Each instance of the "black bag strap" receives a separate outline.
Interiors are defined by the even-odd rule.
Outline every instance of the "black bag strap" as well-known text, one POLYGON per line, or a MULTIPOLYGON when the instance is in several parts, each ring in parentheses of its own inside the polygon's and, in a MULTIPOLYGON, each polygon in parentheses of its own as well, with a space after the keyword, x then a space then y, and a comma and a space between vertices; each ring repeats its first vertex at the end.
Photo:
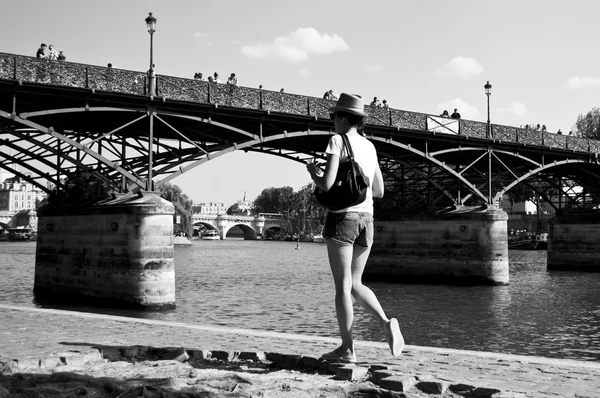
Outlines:
MULTIPOLYGON (((354 157, 352 148, 349 139, 346 134, 340 134, 342 137, 343 143, 347 150, 350 162, 351 166, 352 165, 354 161, 354 157)), ((355 171, 353 166, 349 168, 353 179, 356 179, 356 176, 355 171)))
POLYGON ((354 158, 353 152, 348 138, 346 134, 340 134, 342 137, 343 143, 346 148, 347 148, 347 152, 350 159, 351 160, 355 159, 354 158))

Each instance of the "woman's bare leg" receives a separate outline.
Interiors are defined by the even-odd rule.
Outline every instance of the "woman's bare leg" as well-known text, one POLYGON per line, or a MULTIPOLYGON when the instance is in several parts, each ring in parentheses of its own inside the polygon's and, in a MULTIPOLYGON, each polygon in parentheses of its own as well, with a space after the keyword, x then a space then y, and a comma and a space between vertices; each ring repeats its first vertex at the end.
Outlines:
POLYGON ((352 278, 352 295, 363 308, 377 320, 383 329, 389 320, 373 291, 362 283, 362 277, 368 257, 370 253, 371 247, 365 247, 358 245, 354 245, 351 270, 352 278))
POLYGON ((351 296, 352 292, 352 277, 353 245, 340 245, 328 239, 327 246, 329 261, 335 284, 335 305, 338 324, 342 341, 341 350, 354 353, 354 349, 352 331, 352 326, 354 317, 352 300, 351 296))

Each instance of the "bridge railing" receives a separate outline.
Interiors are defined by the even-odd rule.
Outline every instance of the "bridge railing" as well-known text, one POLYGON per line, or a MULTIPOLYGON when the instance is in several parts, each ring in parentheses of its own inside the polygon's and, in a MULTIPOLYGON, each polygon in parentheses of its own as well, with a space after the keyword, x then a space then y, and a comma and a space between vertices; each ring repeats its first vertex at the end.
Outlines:
MULTIPOLYGON (((266 111, 323 118, 329 118, 329 108, 335 105, 335 101, 319 98, 253 88, 205 82, 199 80, 162 75, 157 75, 157 96, 171 100, 266 111)), ((12 54, 0 53, 0 79, 24 83, 32 83, 142 96, 147 94, 147 73, 98 66, 51 60, 12 54)), ((453 134, 476 138, 518 143, 535 146, 545 146, 553 148, 596 153, 600 152, 600 141, 584 138, 560 135, 508 126, 492 124, 489 138, 486 123, 462 119, 458 120, 458 132, 454 127, 440 130, 439 123, 433 122, 440 117, 426 114, 388 108, 365 106, 367 125, 384 126, 405 130, 430 131, 453 134)))

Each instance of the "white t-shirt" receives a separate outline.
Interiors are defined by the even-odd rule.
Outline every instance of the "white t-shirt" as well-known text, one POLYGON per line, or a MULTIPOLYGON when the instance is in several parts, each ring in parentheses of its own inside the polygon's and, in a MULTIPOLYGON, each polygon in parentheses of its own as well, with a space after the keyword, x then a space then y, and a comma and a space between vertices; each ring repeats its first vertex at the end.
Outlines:
MULTIPOLYGON (((347 208, 335 211, 336 213, 351 212, 358 212, 373 213, 373 206, 372 187, 378 162, 376 150, 374 146, 369 140, 362 136, 357 134, 347 135, 356 161, 358 163, 369 180, 369 184, 365 201, 357 205, 347 208)), ((344 145, 342 138, 338 133, 330 138, 326 151, 327 154, 339 155, 341 161, 348 158, 347 152, 340 153, 344 145)))

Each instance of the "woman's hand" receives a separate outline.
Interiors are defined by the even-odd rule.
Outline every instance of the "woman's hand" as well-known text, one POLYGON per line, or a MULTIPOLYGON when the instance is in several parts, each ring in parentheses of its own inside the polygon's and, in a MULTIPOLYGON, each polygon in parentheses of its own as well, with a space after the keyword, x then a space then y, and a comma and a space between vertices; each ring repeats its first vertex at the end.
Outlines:
POLYGON ((318 164, 314 158, 313 160, 306 165, 307 170, 311 176, 312 177, 316 176, 320 176, 322 175, 322 171, 319 162, 318 164))

